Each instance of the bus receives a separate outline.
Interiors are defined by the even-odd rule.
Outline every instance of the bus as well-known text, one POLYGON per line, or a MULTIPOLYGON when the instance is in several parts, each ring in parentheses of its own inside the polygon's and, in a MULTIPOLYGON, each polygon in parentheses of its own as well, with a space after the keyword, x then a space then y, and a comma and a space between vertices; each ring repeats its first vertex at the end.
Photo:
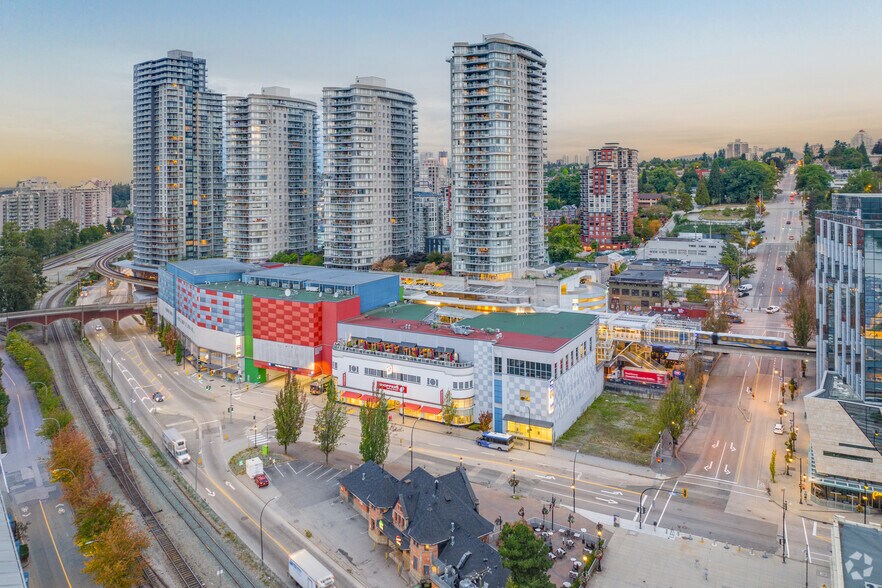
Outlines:
POLYGON ((476 439, 476 443, 480 446, 498 450, 501 451, 509 451, 514 443, 515 437, 511 434, 488 432, 484 432, 480 437, 476 439))

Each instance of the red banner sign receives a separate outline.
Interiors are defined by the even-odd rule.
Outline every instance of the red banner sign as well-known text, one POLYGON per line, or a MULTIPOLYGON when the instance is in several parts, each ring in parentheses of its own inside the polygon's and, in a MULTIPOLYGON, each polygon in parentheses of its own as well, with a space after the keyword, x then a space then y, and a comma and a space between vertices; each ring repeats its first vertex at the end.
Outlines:
POLYGON ((382 390, 396 394, 407 394, 407 387, 403 385, 398 384, 379 381, 375 384, 378 390, 382 390))

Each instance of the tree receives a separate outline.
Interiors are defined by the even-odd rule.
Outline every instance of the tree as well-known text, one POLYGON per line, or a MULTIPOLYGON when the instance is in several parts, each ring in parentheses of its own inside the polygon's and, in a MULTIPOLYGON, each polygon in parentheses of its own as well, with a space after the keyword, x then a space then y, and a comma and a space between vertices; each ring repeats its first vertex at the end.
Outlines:
POLYGON ((451 391, 447 390, 443 398, 442 411, 442 418, 445 425, 451 427, 456 415, 456 411, 451 391))
POLYGON ((687 190, 690 191, 696 188, 699 182, 699 178, 694 165, 690 165, 685 168, 682 176, 681 176, 680 180, 684 185, 687 190))
POLYGON ((743 203, 753 199, 760 194, 770 195, 774 194, 775 186, 777 179, 777 169, 758 161, 739 160, 733 162, 723 178, 723 183, 726 201, 743 203))
POLYGON ((810 165, 804 165, 798 168, 796 175, 797 180, 796 185, 797 190, 808 193, 822 193, 828 190, 833 178, 821 165, 814 164, 810 165))
POLYGON ((548 233, 548 252, 550 260, 554 262, 560 262, 572 259, 583 250, 580 239, 580 229, 579 225, 573 224, 563 224, 553 227, 548 233))
POLYGON ((86 542, 94 540, 107 530, 115 518, 126 516, 125 509, 121 503, 114 501, 113 496, 107 492, 93 492, 85 497, 81 504, 76 507, 74 516, 77 528, 74 541, 82 548, 86 542))
POLYGON ((126 588, 140 585, 145 564, 143 553, 149 546, 149 539, 145 532, 137 527, 130 516, 122 516, 114 519, 107 530, 100 534, 95 543, 96 547, 93 555, 85 564, 84 569, 98 585, 117 588, 126 588))
POLYGON ((686 420, 693 406, 691 399, 680 382, 675 381, 671 383, 668 391, 661 397, 657 411, 657 415, 659 427, 668 429, 675 443, 684 431, 686 420))
POLYGON ((131 202, 130 191, 130 185, 120 183, 118 184, 113 184, 111 190, 112 206, 116 208, 128 208, 131 202))
POLYGON ((723 192, 723 184, 722 173, 720 167, 719 159, 715 159, 712 164, 707 184, 707 188, 709 195, 710 203, 718 203, 722 202, 723 192))
POLYGON ((695 197, 695 203, 701 206, 706 206, 710 205, 711 201, 708 188, 706 182, 702 179, 698 184, 698 185, 695 197))
POLYGON ((769 467, 771 478, 771 482, 774 483, 776 474, 776 450, 772 450, 770 462, 769 467))
POLYGON ((382 465, 388 455, 389 445, 389 431, 388 402, 384 393, 380 392, 377 401, 367 402, 362 406, 359 418, 361 425, 361 441, 359 447, 360 454, 365 462, 370 461, 382 465))
POLYGON ((146 306, 142 315, 149 332, 153 332, 155 328, 155 314, 152 306, 146 306))
POLYGON ((518 588, 554 588, 546 573, 552 567, 552 562, 548 556, 548 549, 542 539, 537 538, 532 528, 522 522, 504 523, 500 536, 499 552, 503 566, 511 571, 510 582, 518 588))
POLYGON ((810 164, 813 159, 813 152, 811 148, 807 142, 806 142, 804 146, 804 151, 803 158, 804 164, 810 164))
POLYGON ((870 170, 863 170, 854 173, 850 176, 843 187, 839 191, 843 193, 876 193, 880 192, 880 179, 878 174, 870 170))
POLYGON ((707 288, 699 283, 688 288, 685 293, 686 300, 689 302, 698 303, 704 303, 707 299, 707 288))
POLYGON ((824 159, 826 156, 825 150, 823 145, 822 143, 819 147, 819 151, 818 155, 819 159, 824 159))
POLYGON ((809 284, 814 277, 815 267, 815 255, 813 243, 806 239, 801 239, 797 243, 797 247, 786 256, 785 263, 797 289, 802 289, 809 284))
POLYGON ((28 310, 33 308, 38 292, 38 287, 33 272, 25 258, 16 256, 4 259, 0 264, 0 312, 12 312, 28 310))
POLYGON ((815 333, 817 323, 815 305, 815 289, 811 287, 799 288, 791 288, 783 305, 785 316, 791 324, 793 338, 797 347, 807 347, 815 333))
POLYGON ((283 445, 286 456, 288 445, 296 443, 302 431, 306 412, 308 408, 307 394, 295 377, 290 377, 276 396, 276 407, 273 412, 273 416, 276 429, 276 438, 279 444, 283 445))
POLYGON ((730 274, 730 278, 734 281, 741 281, 748 278, 754 274, 756 270, 755 265, 752 263, 755 259, 755 255, 747 253, 747 252, 731 242, 726 242, 723 247, 720 260, 720 264, 727 268, 730 274))
POLYGON ((562 168, 559 173, 546 183, 546 191, 549 197, 559 201, 565 205, 574 205, 578 206, 580 202, 580 177, 578 173, 570 173, 569 168, 562 168))
POLYGON ((482 432, 487 432, 490 430, 493 420, 493 414, 489 411, 484 411, 479 414, 478 419, 478 423, 479 427, 482 432))
POLYGON ((10 397, 6 392, 2 385, 0 385, 0 434, 8 426, 9 418, 8 408, 10 401, 10 397))
POLYGON ((706 331, 715 332, 728 332, 731 321, 730 314, 733 306, 731 300, 728 296, 713 296, 708 298, 706 303, 707 313, 702 322, 702 329, 706 331))
POLYGON ((682 190, 677 193, 677 202, 680 209, 688 212, 692 210, 693 206, 693 200, 691 195, 689 191, 685 189, 682 190))
POLYGON ((72 471, 76 478, 86 477, 92 470, 94 463, 94 456, 88 439, 84 433, 75 427, 69 426, 61 430, 53 437, 50 448, 49 467, 50 471, 58 471, 57 475, 53 474, 54 479, 69 477, 72 471))
POLYGON ((337 397, 335 384, 331 381, 328 387, 326 402, 317 415, 313 426, 314 440, 326 457, 326 465, 328 462, 329 454, 337 449, 344 434, 343 432, 347 422, 345 406, 337 401, 337 397))
POLYGON ((679 179, 674 171, 667 167, 662 166, 658 166, 648 171, 648 179, 649 183, 654 189, 656 193, 673 193, 679 181, 679 179))
POLYGON ((882 154, 882 138, 875 143, 872 149, 871 153, 875 155, 882 154))

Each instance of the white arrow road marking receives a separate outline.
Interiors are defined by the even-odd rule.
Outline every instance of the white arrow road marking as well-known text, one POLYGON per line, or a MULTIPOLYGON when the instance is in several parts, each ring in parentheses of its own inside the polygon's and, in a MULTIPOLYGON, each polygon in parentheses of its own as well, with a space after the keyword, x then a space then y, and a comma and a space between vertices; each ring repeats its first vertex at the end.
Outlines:
POLYGON ((208 496, 213 497, 215 496, 215 492, 211 491, 207 486, 205 489, 208 496))
POLYGON ((548 480, 555 480, 555 477, 553 476, 547 476, 539 474, 536 474, 535 476, 541 479, 548 480))
POLYGON ((624 494, 620 491, 613 491, 601 490, 602 493, 604 493, 612 495, 622 496, 624 494))
POLYGON ((719 445, 719 440, 716 440, 714 444, 713 443, 712 448, 716 449, 719 445))
POLYGON ((235 487, 229 481, 225 481, 225 483, 231 490, 235 491, 235 487))
POLYGON ((704 469, 705 471, 709 471, 713 466, 714 462, 712 460, 706 467, 705 465, 704 469))
POLYGON ((600 497, 595 497, 595 500, 600 501, 602 501, 611 505, 619 504, 618 503, 618 502, 612 499, 608 499, 600 497))
POLYGON ((729 471, 728 464, 726 464, 724 470, 724 474, 728 475, 732 473, 729 471))
POLYGON ((730 451, 735 452, 736 450, 736 449, 733 443, 730 442, 730 451))

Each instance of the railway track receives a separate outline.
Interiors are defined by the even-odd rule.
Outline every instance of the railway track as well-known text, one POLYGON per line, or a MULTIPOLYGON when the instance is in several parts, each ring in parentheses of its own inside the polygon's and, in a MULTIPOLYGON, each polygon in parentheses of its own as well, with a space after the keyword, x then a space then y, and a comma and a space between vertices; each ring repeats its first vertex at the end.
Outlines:
POLYGON ((111 263, 117 259, 121 254, 131 249, 131 246, 125 249, 115 249, 97 259, 95 263, 95 270, 100 274, 108 278, 118 281, 130 282, 138 286, 155 289, 159 286, 156 281, 128 276, 118 271, 112 267, 111 263))
MULTIPOLYGON (((255 588, 259 585, 240 569, 240 565, 213 536, 213 531, 194 505, 188 499, 182 500, 177 492, 170 492, 167 484, 158 471, 156 465, 141 452, 139 443, 122 423, 98 387, 90 370, 80 352, 75 347, 78 338, 68 320, 56 322, 51 328, 52 339, 56 344, 69 343, 58 347, 63 360, 62 375, 80 409, 84 414, 97 445, 111 472, 133 504, 143 516, 146 526, 165 553, 186 588, 203 586, 153 513, 133 479, 127 455, 132 456, 157 492, 164 498, 225 572, 228 579, 238 586, 255 588), (84 384, 89 389, 117 441, 117 453, 111 452, 92 413, 86 405, 81 388, 84 384), (74 379, 76 371, 83 376, 78 381, 74 379)), ((145 579, 156 588, 165 586, 152 569, 145 571, 145 579)), ((63 302, 70 289, 63 289, 47 299, 46 305, 53 306, 59 299, 63 302)))
POLYGON ((44 271, 51 270, 83 260, 90 259, 100 255, 104 254, 108 247, 114 246, 113 249, 119 249, 122 243, 127 244, 127 248, 131 249, 132 239, 132 233, 123 233, 75 250, 55 257, 44 259, 43 266, 44 271))
MULTIPOLYGON (((80 389, 80 384, 74 376, 66 350, 61 346, 62 342, 76 341, 76 337, 72 332, 72 328, 68 321, 61 321, 50 326, 50 334, 53 342, 58 345, 61 357, 59 375, 81 412, 98 451, 112 475, 135 508, 142 516, 146 527, 168 558, 185 588, 202 588, 203 584, 183 557, 166 532, 145 500, 133 479, 130 470, 125 468, 119 456, 111 450, 92 412, 87 405, 80 389)), ((167 585, 149 565, 145 569, 144 576, 146 581, 155 588, 167 588, 167 585)), ((100 394, 95 394, 93 389, 93 394, 104 417, 113 418, 113 410, 100 394)), ((59 299, 63 302, 72 287, 63 288, 47 298, 46 305, 52 307, 59 299)), ((77 351, 73 350, 74 358, 80 357, 77 351)), ((90 377, 90 387, 95 385, 90 377)))

